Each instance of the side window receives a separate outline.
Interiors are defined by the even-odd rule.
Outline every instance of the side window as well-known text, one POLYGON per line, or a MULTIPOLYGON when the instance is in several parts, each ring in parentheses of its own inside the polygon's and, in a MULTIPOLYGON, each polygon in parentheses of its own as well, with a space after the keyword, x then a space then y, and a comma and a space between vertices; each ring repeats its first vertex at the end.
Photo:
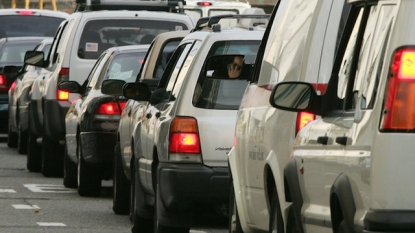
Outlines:
MULTIPOLYGON (((183 63, 185 60, 189 52, 192 45, 191 43, 187 43, 189 44, 185 44, 179 47, 178 51, 180 54, 177 60, 172 68, 171 74, 167 76, 169 76, 168 81, 169 82, 165 83, 166 90, 167 92, 171 92, 173 89, 179 73, 183 63)), ((163 77, 166 75, 168 74, 164 74, 163 77)))
POLYGON ((144 58, 144 61, 137 76, 136 81, 136 82, 140 82, 138 81, 143 78, 147 78, 143 76, 143 71, 147 69, 149 63, 148 61, 148 57, 150 57, 150 55, 153 51, 154 47, 154 41, 153 39, 152 43, 151 43, 147 53, 146 54, 144 58))
POLYGON ((181 41, 181 39, 175 39, 166 42, 161 50, 156 63, 155 68, 153 75, 153 79, 154 78, 160 79, 162 76, 165 69, 170 58, 181 41))
POLYGON ((51 49, 49 53, 49 57, 53 56, 51 57, 53 58, 48 60, 51 61, 51 65, 55 65, 58 60, 59 51, 61 50, 62 45, 62 41, 65 37, 68 31, 68 30, 73 23, 73 20, 70 21, 65 23, 62 27, 60 32, 56 33, 56 36, 52 45, 51 49))
POLYGON ((192 62, 197 53, 198 50, 201 44, 201 42, 200 41, 196 41, 190 51, 179 72, 180 72, 178 76, 177 81, 175 82, 172 94, 174 98, 178 98, 177 97, 181 89, 181 87, 192 62))
POLYGON ((95 85, 96 82, 100 76, 102 68, 105 64, 106 59, 103 58, 109 55, 107 54, 109 53, 103 53, 98 59, 88 76, 86 83, 84 83, 85 87, 85 91, 83 95, 84 96, 88 95, 91 90, 95 85))

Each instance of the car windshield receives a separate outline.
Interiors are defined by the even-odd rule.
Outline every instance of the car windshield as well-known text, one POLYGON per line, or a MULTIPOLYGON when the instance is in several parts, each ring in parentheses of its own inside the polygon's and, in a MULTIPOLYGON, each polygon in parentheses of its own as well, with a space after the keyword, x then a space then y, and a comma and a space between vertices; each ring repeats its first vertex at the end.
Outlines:
POLYGON ((26 51, 33 50, 39 42, 38 41, 35 41, 31 42, 27 42, 24 44, 20 43, 16 44, 5 44, 3 48, 0 52, 0 63, 7 63, 16 65, 21 66, 24 62, 24 58, 26 51))
POLYGON ((107 75, 107 79, 114 79, 123 80, 127 82, 134 82, 141 67, 146 53, 144 52, 133 53, 123 54, 117 55, 112 61, 109 67, 107 75))
POLYGON ((0 24, 0 38, 9 37, 35 36, 43 36, 52 37, 54 36, 59 25, 64 19, 55 17, 23 15, 4 15, 0 17, 1 26, 0 24))
POLYGON ((98 20, 90 21, 85 25, 78 47, 78 57, 84 59, 97 59, 102 52, 111 47, 141 44, 150 44, 155 37, 156 36, 161 33, 171 31, 179 31, 188 29, 186 25, 180 22, 151 20, 139 20, 136 19, 132 20, 98 20))

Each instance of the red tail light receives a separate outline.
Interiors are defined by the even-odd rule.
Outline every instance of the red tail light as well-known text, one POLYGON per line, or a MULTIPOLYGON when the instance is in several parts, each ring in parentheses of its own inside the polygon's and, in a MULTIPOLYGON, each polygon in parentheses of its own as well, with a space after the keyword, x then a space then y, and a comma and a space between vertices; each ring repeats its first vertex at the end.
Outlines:
POLYGON ((58 79, 58 83, 60 83, 62 81, 68 81, 69 79, 69 68, 61 68, 61 69, 59 73, 58 79))
POLYGON ((381 125, 381 130, 388 131, 400 131, 415 130, 415 48, 401 48, 395 52, 390 69, 389 77, 382 114, 381 125))
POLYGON ((127 103, 126 101, 122 101, 124 102, 119 102, 119 105, 122 113, 123 109, 124 110, 127 103))
POLYGON ((105 103, 101 104, 99 108, 98 108, 96 113, 98 114, 107 115, 119 115, 121 114, 121 110, 117 102, 107 102, 109 103, 105 103))
POLYGON ((15 82, 14 81, 11 85, 9 90, 13 91, 16 87, 17 83, 15 82))
POLYGON ((296 127, 296 134, 297 134, 299 130, 300 130, 309 123, 314 120, 315 120, 315 115, 311 113, 303 112, 299 112, 297 116, 296 127))
POLYGON ((7 83, 7 79, 5 75, 0 74, 0 91, 5 92, 9 91, 8 90, 7 83))
POLYGON ((65 92, 65 91, 58 90, 57 93, 57 99, 60 101, 65 101, 69 100, 69 92, 65 92))
POLYGON ((202 153, 201 152, 200 147, 200 141, 198 133, 197 120, 191 117, 177 117, 173 119, 170 128, 170 137, 169 152, 172 153, 198 154, 202 153))
POLYGON ((213 4, 210 2, 198 2, 197 5, 202 6, 210 6, 213 4))

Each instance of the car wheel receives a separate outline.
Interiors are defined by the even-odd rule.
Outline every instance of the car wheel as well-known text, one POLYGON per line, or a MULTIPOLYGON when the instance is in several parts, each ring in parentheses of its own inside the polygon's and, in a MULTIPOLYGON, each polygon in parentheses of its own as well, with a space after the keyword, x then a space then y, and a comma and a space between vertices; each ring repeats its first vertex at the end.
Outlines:
MULTIPOLYGON (((270 224, 269 228, 269 232, 271 233, 284 232, 284 223, 283 221, 279 203, 277 191, 274 189, 271 199, 271 212, 269 224, 270 224)), ((286 231, 289 232, 291 231, 286 231)))
POLYGON ((289 208, 288 212, 287 221, 287 228, 286 232, 289 233, 301 233, 300 229, 299 228, 296 224, 294 213, 294 209, 292 205, 289 208))
POLYGON ((37 142, 37 136, 32 133, 31 132, 30 119, 29 122, 27 144, 27 169, 31 172, 40 172, 42 167, 42 147, 37 142))
POLYGON ((42 139, 42 174, 46 177, 63 177, 63 161, 64 147, 53 141, 44 136, 42 139))
POLYGON ((96 176, 96 173, 92 167, 87 164, 82 155, 82 151, 80 148, 80 152, 78 155, 78 174, 77 178, 78 182, 78 193, 80 196, 84 196, 95 197, 100 195, 101 189, 101 179, 96 176))
POLYGON ((18 130, 17 137, 17 150, 19 154, 26 154, 27 152, 27 142, 28 132, 27 130, 23 131, 21 129, 20 122, 18 122, 17 125, 18 130))
POLYGON ((242 227, 241 227, 239 219, 239 215, 237 209, 235 198, 235 195, 233 183, 231 180, 230 190, 229 197, 230 195, 229 202, 229 233, 243 233, 242 227))
POLYGON ((343 219, 340 224, 336 233, 352 233, 347 226, 347 225, 344 219, 343 219))
POLYGON ((113 186, 113 211, 117 214, 126 215, 130 213, 129 207, 130 209, 130 184, 124 172, 121 155, 120 146, 119 141, 116 145, 114 153, 114 163, 113 186))
POLYGON ((154 216, 153 220, 154 222, 154 232, 157 233, 189 233, 190 229, 191 228, 183 228, 166 226, 159 223, 157 216, 157 205, 160 205, 158 196, 159 188, 158 184, 155 186, 157 187, 155 191, 155 197, 154 216))
POLYGON ((9 121, 8 127, 8 131, 7 146, 11 148, 16 148, 17 146, 17 142, 18 144, 17 139, 18 141, 17 137, 17 133, 16 132, 12 132, 10 124, 10 123, 9 121))
POLYGON ((71 160, 68 156, 67 146, 65 144, 64 155, 64 168, 63 183, 65 187, 70 188, 77 188, 78 185, 77 180, 77 164, 72 161, 71 160))

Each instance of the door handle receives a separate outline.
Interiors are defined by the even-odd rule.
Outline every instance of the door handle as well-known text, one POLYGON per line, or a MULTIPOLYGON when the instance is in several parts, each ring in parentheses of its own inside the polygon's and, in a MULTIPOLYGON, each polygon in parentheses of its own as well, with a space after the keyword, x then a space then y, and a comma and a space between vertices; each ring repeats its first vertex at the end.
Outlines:
POLYGON ((336 143, 346 146, 349 139, 351 140, 351 139, 345 136, 341 136, 343 137, 336 137, 336 141, 335 139, 336 143))
POLYGON ((328 139, 330 139, 326 136, 322 136, 317 138, 317 143, 325 145, 329 144, 328 143, 328 139))

